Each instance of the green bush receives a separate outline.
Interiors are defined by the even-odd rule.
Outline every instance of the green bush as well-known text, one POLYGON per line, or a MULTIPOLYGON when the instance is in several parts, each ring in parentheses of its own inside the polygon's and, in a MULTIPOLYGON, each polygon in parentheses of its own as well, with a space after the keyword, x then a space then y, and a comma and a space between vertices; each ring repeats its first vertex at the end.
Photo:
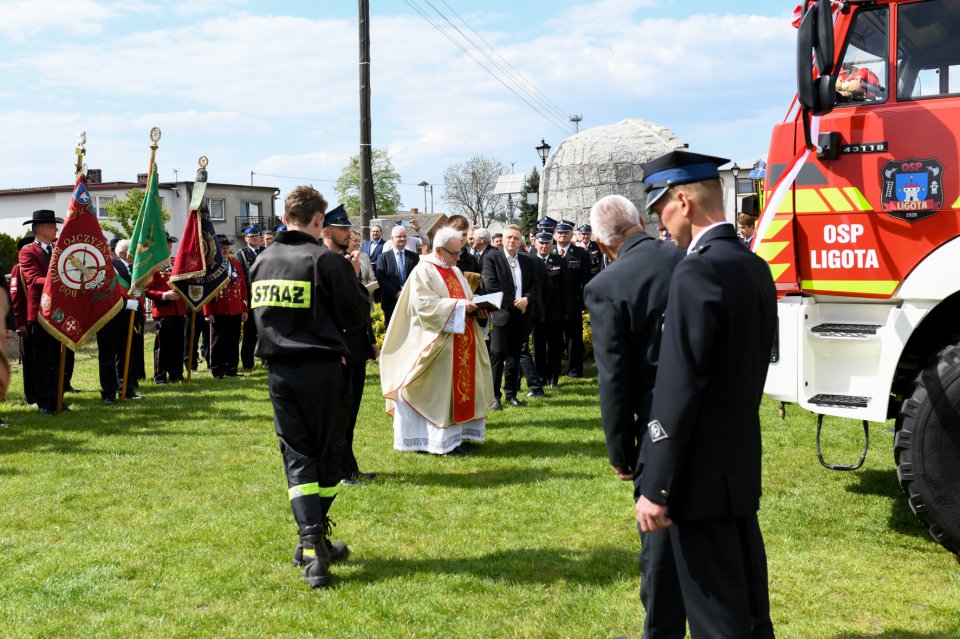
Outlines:
POLYGON ((583 319, 583 332, 584 354, 584 358, 593 358, 592 333, 592 329, 589 314, 584 314, 583 319))
POLYGON ((382 345, 384 337, 387 327, 381 305, 374 303, 371 318, 374 335, 378 345, 382 345))
POLYGON ((17 261, 17 257, 16 240, 8 235, 0 232, 0 264, 2 264, 5 274, 10 272, 13 266, 17 261))

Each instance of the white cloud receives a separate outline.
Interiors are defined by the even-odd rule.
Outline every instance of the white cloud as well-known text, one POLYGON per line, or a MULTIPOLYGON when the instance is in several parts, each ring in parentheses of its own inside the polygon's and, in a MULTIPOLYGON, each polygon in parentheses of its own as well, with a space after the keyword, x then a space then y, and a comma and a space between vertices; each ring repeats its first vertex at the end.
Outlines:
MULTIPOLYGON (((221 11, 213 0, 171 6, 148 2, 110 4, 69 0, 95 12, 89 28, 108 29, 95 45, 71 43, 14 50, 0 70, 10 112, 0 114, 0 153, 21 158, 3 180, 35 185, 32 175, 50 173, 51 158, 69 157, 76 131, 86 127, 93 149, 108 161, 95 163, 125 179, 145 164, 146 131, 155 124, 164 129, 162 166, 192 170, 200 152, 210 155, 218 180, 245 178, 251 169, 259 173, 336 178, 347 158, 358 151, 357 35, 355 21, 258 14, 242 0, 221 11), (115 17, 155 12, 159 6, 173 12, 186 6, 219 13, 206 19, 114 35, 115 17), (80 76, 91 90, 77 91, 78 68, 89 72, 80 76), (44 112, 33 112, 41 95, 44 112)), ((607 124, 629 117, 648 117, 689 136, 723 143, 727 131, 769 135, 769 113, 783 114, 793 90, 793 32, 787 19, 737 15, 694 15, 681 20, 644 18, 650 0, 604 0, 576 6, 545 22, 534 39, 518 40, 514 34, 482 30, 483 14, 464 14, 506 59, 559 106, 561 125, 567 112, 583 111, 585 127, 607 124)), ((372 27, 374 146, 388 148, 405 182, 439 181, 446 166, 477 154, 491 155, 526 171, 537 159, 531 147, 543 136, 556 145, 564 134, 529 108, 417 15, 374 16, 372 27)), ((20 6, 19 33, 42 28, 66 28, 65 21, 37 15, 36 1, 1 4, 20 6)))
POLYGON ((0 2, 0 35, 16 42, 24 42, 41 32, 49 30, 67 31, 80 35, 99 34, 103 28, 102 22, 114 16, 114 10, 103 3, 92 0, 58 0, 54 9, 48 0, 16 0, 8 2, 0 2))

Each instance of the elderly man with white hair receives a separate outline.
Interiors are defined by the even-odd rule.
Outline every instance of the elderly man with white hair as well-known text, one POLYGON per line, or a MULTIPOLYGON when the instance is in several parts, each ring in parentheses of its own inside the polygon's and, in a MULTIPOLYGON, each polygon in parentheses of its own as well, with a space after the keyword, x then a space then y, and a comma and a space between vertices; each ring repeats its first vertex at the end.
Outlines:
MULTIPOLYGON (((591 209, 590 220, 596 243, 611 263, 590 280, 584 291, 584 302, 590 314, 598 376, 601 416, 609 459, 617 479, 639 483, 640 465, 638 459, 651 408, 659 346, 660 331, 673 269, 685 254, 672 243, 660 241, 647 234, 637 208, 624 196, 610 195, 599 200, 591 209)), ((642 549, 640 556, 641 582, 640 597, 646 611, 644 637, 684 637, 686 621, 669 536, 641 532, 642 549)), ((640 496, 635 487, 634 501, 640 496)))
POLYGON ((473 303, 470 286, 456 265, 463 243, 462 232, 451 228, 442 228, 434 235, 432 252, 422 257, 418 266, 412 272, 399 297, 381 349, 380 365, 382 386, 387 412, 394 417, 394 448, 403 451, 423 451, 435 454, 467 454, 461 446, 465 441, 484 442, 487 407, 493 399, 490 361, 477 320, 488 316, 473 303))

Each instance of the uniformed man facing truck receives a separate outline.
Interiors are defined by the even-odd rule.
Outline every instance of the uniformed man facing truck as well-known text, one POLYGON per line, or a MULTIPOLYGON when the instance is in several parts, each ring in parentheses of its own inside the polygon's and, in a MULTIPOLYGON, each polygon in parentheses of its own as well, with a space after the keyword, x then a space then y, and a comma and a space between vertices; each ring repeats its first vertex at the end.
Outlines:
POLYGON ((319 243, 328 202, 311 186, 299 186, 284 200, 287 229, 276 234, 274 246, 259 257, 251 269, 252 291, 251 303, 258 331, 257 356, 265 360, 268 367, 269 392, 274 406, 275 424, 285 468, 292 511, 299 528, 299 540, 293 563, 304 566, 303 579, 314 588, 330 585, 329 563, 348 556, 347 544, 329 541, 332 523, 327 515, 338 490, 341 459, 351 403, 351 394, 346 362, 348 351, 340 331, 365 324, 371 310, 366 289, 359 283, 359 264, 325 248, 319 243))

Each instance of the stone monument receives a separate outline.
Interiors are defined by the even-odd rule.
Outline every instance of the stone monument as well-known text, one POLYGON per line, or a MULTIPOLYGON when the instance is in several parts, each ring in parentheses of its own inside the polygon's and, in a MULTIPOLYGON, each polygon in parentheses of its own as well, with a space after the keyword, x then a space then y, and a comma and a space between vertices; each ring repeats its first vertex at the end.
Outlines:
MULTIPOLYGON (((543 169, 539 193, 539 215, 574 222, 575 228, 588 222, 590 207, 604 195, 619 194, 629 198, 643 214, 645 199, 642 182, 643 175, 641 164, 672 150, 683 148, 684 144, 676 134, 663 126, 641 119, 626 119, 615 124, 596 127, 582 131, 566 139, 554 148, 543 169)), ((645 218, 649 232, 656 235, 657 221, 645 218)))

